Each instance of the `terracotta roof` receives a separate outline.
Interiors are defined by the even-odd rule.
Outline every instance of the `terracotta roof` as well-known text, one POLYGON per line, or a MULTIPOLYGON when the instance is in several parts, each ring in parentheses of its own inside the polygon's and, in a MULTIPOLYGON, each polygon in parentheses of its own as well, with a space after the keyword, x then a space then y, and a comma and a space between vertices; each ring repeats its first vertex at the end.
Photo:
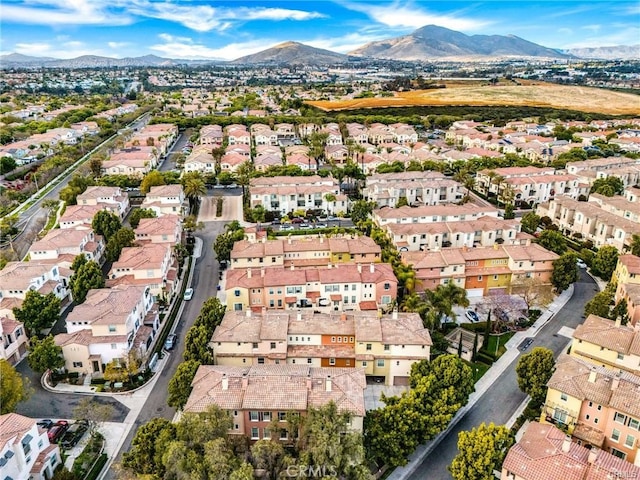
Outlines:
MULTIPOLYGON (((585 341, 617 352, 628 354, 633 341, 636 336, 640 337, 640 332, 636 332, 632 327, 621 325, 617 327, 615 321, 590 314, 583 323, 576 328, 573 335, 574 339, 585 341)), ((574 342, 573 347, 580 351, 580 346, 579 342, 574 342)))
POLYGON ((140 286, 119 286, 112 288, 92 289, 88 291, 86 299, 82 304, 76 305, 72 311, 67 315, 67 322, 80 321, 92 324, 124 324, 131 313, 138 303, 142 300, 146 287, 140 286))
POLYGON ((34 426, 35 420, 31 418, 14 413, 8 413, 0 416, 0 450, 4 449, 8 442, 15 438, 14 444, 15 443, 19 442, 24 434, 34 426))
POLYGON ((148 244, 142 247, 127 247, 123 248, 119 258, 112 266, 109 277, 119 269, 141 270, 160 269, 162 264, 170 248, 165 244, 148 244))
POLYGON ((618 256, 618 262, 626 266, 627 269, 630 274, 640 274, 640 257, 634 255, 628 254, 618 256))
POLYGON ((66 333, 57 334, 54 338, 56 345, 63 347, 68 345, 77 344, 87 346, 94 344, 102 344, 127 343, 127 335, 99 336, 93 336, 91 329, 83 329, 70 334, 66 333))

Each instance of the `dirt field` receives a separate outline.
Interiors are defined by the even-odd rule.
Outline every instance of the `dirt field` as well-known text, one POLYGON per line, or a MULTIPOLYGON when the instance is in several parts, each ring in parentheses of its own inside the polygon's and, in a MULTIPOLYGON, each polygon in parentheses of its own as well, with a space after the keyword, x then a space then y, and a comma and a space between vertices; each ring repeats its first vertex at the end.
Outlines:
POLYGON ((394 97, 357 99, 338 101, 313 101, 308 103, 325 111, 370 108, 417 106, 444 106, 448 105, 491 106, 518 106, 543 107, 574 110, 615 115, 630 114, 640 114, 640 96, 590 87, 564 86, 554 84, 493 86, 456 84, 447 84, 447 88, 396 93, 394 97))

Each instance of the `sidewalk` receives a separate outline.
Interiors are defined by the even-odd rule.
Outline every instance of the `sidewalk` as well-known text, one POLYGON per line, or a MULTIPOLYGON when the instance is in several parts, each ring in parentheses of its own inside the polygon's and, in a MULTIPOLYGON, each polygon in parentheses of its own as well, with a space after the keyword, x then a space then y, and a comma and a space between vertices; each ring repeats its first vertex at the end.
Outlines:
POLYGON ((535 337, 541 328, 566 304, 573 294, 574 288, 572 284, 568 289, 560 294, 549 306, 537 321, 528 330, 517 332, 505 345, 507 351, 493 365, 475 385, 475 391, 470 395, 468 403, 458 411, 446 429, 429 442, 419 446, 409 459, 407 466, 397 468, 388 476, 386 480, 403 480, 408 479, 423 461, 447 434, 474 405, 499 377, 520 354, 517 347, 525 338, 535 337))

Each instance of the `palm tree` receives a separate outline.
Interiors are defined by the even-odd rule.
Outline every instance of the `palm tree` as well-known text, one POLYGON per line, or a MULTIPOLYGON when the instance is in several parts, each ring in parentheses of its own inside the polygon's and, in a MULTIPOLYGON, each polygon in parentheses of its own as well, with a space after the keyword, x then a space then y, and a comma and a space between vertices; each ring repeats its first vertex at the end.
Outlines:
POLYGON ((194 207, 198 202, 200 196, 206 195, 207 191, 204 181, 199 172, 190 172, 183 177, 183 189, 185 195, 189 201, 190 211, 193 211, 194 207))
POLYGON ((253 176, 255 172, 255 167, 251 161, 247 160, 239 166, 236 172, 236 176, 238 184, 240 184, 242 188, 243 200, 245 197, 245 187, 248 187, 253 176))
POLYGON ((465 289, 457 286, 452 281, 444 285, 438 285, 435 290, 425 292, 429 302, 433 307, 436 314, 434 327, 439 328, 443 317, 453 315, 453 307, 457 305, 465 307, 469 307, 469 303, 465 289))
POLYGON ((475 187, 475 178, 471 174, 469 170, 465 168, 459 170, 455 173, 453 179, 462 184, 466 190, 466 192, 463 198, 462 203, 468 202, 470 198, 470 194, 471 190, 475 187))

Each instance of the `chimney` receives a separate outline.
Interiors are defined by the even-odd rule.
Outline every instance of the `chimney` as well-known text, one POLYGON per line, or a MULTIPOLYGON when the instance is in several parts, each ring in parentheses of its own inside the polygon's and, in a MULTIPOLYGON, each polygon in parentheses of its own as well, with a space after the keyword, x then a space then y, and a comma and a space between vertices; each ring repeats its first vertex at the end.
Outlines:
POLYGON ((288 235, 288 244, 292 244, 292 240, 291 235, 288 235))
POLYGON ((589 374, 588 381, 591 383, 595 383, 596 381, 597 376, 596 367, 592 367, 590 372, 589 374))
POLYGON ((262 238, 262 242, 263 244, 266 243, 267 239, 267 237, 265 236, 263 237, 262 238))
POLYGON ((252 278, 252 273, 251 268, 247 268, 247 278, 250 279, 252 278))
POLYGON ((324 235, 320 235, 320 242, 321 244, 324 243, 324 235))
POLYGON ((497 243, 494 243, 493 245, 493 249, 496 250, 498 250, 499 246, 497 243))
POLYGON ((331 377, 332 376, 328 375, 326 381, 326 392, 331 392, 332 390, 332 384, 331 377))
POLYGON ((370 266, 370 273, 374 273, 375 271, 375 264, 371 263, 370 266))
POLYGON ((263 318, 266 317, 267 311, 267 309, 264 305, 261 310, 261 314, 263 318))
POLYGON ((398 309, 396 308, 394 308, 392 312, 392 318, 393 320, 397 320, 398 318, 398 309))
POLYGON ((462 250, 463 252, 467 252, 468 251, 468 247, 466 244, 462 246, 462 250))
POLYGON ((616 390, 619 386, 621 377, 621 373, 616 373, 616 374, 613 379, 611 386, 611 389, 612 391, 616 390))
POLYGON ((562 452, 567 453, 570 451, 571 443, 571 437, 570 435, 566 435, 563 441, 562 446, 562 452))
POLYGON ((228 390, 229 384, 229 380, 226 373, 224 373, 222 379, 222 390, 224 391, 228 390))
POLYGON ((302 314, 300 310, 298 310, 296 316, 297 320, 300 321, 302 320, 302 314))
POLYGON ((290 265, 290 270, 293 271, 295 270, 295 267, 293 263, 290 265))
POLYGON ((246 310, 246 317, 250 318, 252 316, 252 312, 250 308, 246 310))
POLYGON ((343 312, 342 314, 341 312, 340 320, 343 321, 343 322, 347 320, 347 314, 343 312))
POLYGON ((248 386, 248 375, 246 372, 242 374, 242 386, 243 390, 246 390, 248 386))
POLYGON ((332 264, 330 263, 328 263, 327 268, 330 269, 332 268, 332 264))
POLYGON ((362 273, 362 264, 358 263, 357 266, 358 272, 361 273, 362 273))
POLYGON ((265 275, 265 269, 263 266, 261 269, 261 277, 263 278, 265 275))
POLYGON ((617 328, 621 327, 622 323, 622 318, 621 316, 617 316, 615 322, 615 327, 617 328))
POLYGON ((312 389, 312 379, 310 374, 308 374, 306 378, 306 385, 308 390, 311 391, 312 389))
POLYGON ((592 447, 589 452, 587 460, 588 464, 594 464, 599 454, 600 449, 596 447, 592 447))

